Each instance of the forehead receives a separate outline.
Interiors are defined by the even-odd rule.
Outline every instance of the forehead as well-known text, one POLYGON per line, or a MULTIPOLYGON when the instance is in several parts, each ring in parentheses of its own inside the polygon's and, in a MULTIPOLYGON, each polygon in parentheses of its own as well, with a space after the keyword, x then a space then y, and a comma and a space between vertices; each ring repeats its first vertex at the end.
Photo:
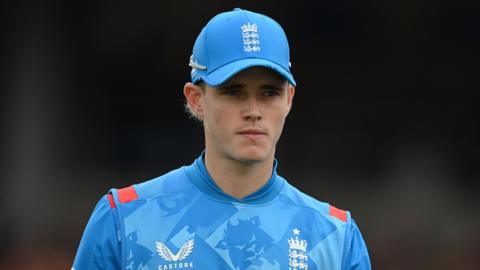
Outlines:
POLYGON ((263 67, 252 67, 244 70, 236 74, 219 86, 235 83, 258 82, 269 83, 273 83, 278 84, 287 83, 287 80, 280 75, 280 74, 273 70, 269 68, 263 67))

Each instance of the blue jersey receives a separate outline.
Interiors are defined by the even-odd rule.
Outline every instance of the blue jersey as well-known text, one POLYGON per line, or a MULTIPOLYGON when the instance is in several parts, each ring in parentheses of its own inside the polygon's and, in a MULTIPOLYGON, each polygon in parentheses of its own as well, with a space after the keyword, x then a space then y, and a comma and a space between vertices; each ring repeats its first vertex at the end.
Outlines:
POLYGON ((87 225, 72 268, 76 270, 109 269, 148 269, 152 270, 175 269, 233 269, 255 269, 324 270, 371 269, 367 249, 359 230, 349 213, 309 197, 292 186, 283 178, 276 173, 276 161, 271 178, 261 189, 242 199, 237 199, 222 192, 209 175, 201 155, 191 166, 185 166, 152 180, 123 189, 113 189, 99 201, 87 225))

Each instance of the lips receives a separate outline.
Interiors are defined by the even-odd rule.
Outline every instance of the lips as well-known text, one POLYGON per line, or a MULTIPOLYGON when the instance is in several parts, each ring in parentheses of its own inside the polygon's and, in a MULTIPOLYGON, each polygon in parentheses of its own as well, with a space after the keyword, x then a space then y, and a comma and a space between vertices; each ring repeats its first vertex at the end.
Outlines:
POLYGON ((253 140, 262 138, 267 135, 267 133, 261 130, 257 129, 245 129, 240 131, 239 130, 238 134, 242 135, 245 137, 253 140))

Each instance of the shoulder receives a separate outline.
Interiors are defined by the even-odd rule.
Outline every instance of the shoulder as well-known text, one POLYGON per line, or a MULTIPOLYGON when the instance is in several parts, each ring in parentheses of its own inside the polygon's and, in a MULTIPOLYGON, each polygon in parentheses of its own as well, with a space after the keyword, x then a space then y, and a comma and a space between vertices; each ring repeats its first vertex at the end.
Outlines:
POLYGON ((167 196, 174 195, 192 186, 185 173, 184 172, 184 167, 181 167, 153 179, 126 187, 117 189, 111 189, 107 195, 110 207, 114 208, 119 204, 125 204, 134 201, 143 201, 155 198, 161 196, 167 196))
POLYGON ((285 188, 281 194, 288 199, 291 203, 296 205, 299 207, 306 209, 337 223, 350 223, 350 212, 339 208, 329 203, 320 201, 316 199, 311 196, 306 194, 298 189, 287 182, 285 188))
POLYGON ((86 226, 75 257, 73 268, 80 269, 101 269, 98 267, 103 266, 109 269, 117 269, 120 262, 120 255, 119 242, 117 236, 117 227, 113 212, 109 201, 108 196, 103 196, 97 204, 86 226))

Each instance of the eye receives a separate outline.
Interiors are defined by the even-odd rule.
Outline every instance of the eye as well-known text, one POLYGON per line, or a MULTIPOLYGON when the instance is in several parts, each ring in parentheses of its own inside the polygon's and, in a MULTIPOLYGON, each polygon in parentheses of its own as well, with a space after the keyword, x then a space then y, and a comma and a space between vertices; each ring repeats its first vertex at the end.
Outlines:
POLYGON ((269 97, 277 96, 279 95, 279 91, 273 90, 267 90, 263 92, 263 95, 269 97))
POLYGON ((241 95, 241 91, 237 89, 230 89, 222 91, 223 96, 224 95, 231 96, 237 96, 241 95))

